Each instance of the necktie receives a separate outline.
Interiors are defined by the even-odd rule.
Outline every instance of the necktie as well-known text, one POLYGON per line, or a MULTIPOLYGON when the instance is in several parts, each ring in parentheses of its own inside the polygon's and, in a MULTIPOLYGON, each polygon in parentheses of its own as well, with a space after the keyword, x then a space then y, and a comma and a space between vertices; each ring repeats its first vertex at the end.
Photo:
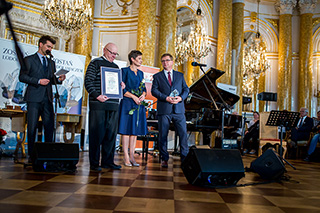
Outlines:
POLYGON ((299 129, 302 125, 302 122, 303 118, 300 118, 300 119, 297 126, 299 129))
POLYGON ((168 79, 170 86, 172 85, 171 74, 170 73, 172 72, 168 72, 168 79))
POLYGON ((43 69, 45 72, 47 68, 45 56, 42 57, 43 61, 42 66, 43 64, 43 69))

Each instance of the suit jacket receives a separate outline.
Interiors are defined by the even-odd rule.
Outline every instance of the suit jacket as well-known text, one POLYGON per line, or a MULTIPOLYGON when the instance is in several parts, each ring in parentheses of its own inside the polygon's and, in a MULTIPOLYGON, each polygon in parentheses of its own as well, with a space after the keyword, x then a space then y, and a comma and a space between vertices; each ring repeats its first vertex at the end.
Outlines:
POLYGON ((36 52, 35 54, 28 56, 24 58, 27 68, 21 68, 20 71, 19 80, 24 83, 28 84, 26 92, 24 98, 27 102, 41 102, 44 98, 46 94, 52 103, 53 99, 52 86, 54 82, 54 76, 52 72, 53 68, 55 73, 56 69, 54 61, 50 59, 47 59, 48 64, 48 68, 45 72, 39 57, 36 52), (45 86, 38 83, 40 79, 49 79, 50 83, 45 86))
POLYGON ((184 101, 187 97, 189 92, 189 89, 185 81, 184 76, 182 73, 173 70, 173 74, 172 72, 173 78, 172 85, 171 87, 166 76, 165 75, 164 71, 162 69, 162 71, 158 73, 153 76, 153 82, 151 91, 152 95, 158 99, 157 104, 157 111, 158 115, 161 115, 175 113, 185 113, 185 110, 184 101), (170 95, 171 92, 175 90, 175 89, 179 92, 179 96, 183 99, 177 104, 171 104, 166 101, 166 97, 170 95))
POLYGON ((310 132, 312 131, 313 123, 313 119, 309 117, 306 117, 304 120, 302 125, 297 129, 295 128, 297 127, 292 128, 291 133, 291 138, 293 141, 304 140, 308 140, 310 136, 310 132))

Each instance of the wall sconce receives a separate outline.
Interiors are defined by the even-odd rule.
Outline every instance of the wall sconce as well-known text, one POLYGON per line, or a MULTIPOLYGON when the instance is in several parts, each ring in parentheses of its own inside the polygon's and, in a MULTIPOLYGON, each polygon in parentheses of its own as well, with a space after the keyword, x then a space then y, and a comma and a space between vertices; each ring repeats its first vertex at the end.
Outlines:
POLYGON ((116 0, 116 1, 118 5, 118 6, 123 8, 121 12, 122 14, 123 15, 127 15, 128 13, 127 7, 133 4, 134 2, 134 0, 116 0))

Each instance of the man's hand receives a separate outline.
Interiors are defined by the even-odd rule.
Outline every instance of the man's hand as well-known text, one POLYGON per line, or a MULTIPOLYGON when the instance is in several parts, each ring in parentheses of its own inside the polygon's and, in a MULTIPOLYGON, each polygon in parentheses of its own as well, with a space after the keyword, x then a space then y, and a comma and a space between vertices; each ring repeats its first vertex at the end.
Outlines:
POLYGON ((182 98, 179 96, 175 96, 177 97, 173 97, 172 99, 172 101, 173 99, 172 104, 178 104, 181 100, 182 102, 182 98))
POLYGON ((124 82, 121 82, 121 86, 122 90, 125 89, 126 86, 124 82))
POLYGON ((101 101, 99 102, 104 102, 108 100, 109 98, 105 95, 99 95, 97 98, 97 100, 101 101))
POLYGON ((64 74, 63 74, 59 76, 58 80, 61 82, 65 80, 66 79, 66 75, 64 74))
POLYGON ((40 79, 39 82, 40 85, 44 85, 44 86, 48 84, 49 84, 50 80, 48 79, 40 79))
POLYGON ((176 104, 180 102, 181 100, 182 102, 182 98, 180 96, 172 97, 168 96, 166 99, 166 101, 172 104, 176 104))

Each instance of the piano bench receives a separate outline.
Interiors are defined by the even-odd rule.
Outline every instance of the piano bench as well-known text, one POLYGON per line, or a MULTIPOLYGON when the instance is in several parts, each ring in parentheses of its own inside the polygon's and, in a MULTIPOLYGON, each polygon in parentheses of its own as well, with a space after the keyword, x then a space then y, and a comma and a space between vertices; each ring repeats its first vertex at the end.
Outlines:
MULTIPOLYGON (((158 141, 159 131, 155 130, 149 130, 147 134, 146 135, 142 135, 137 137, 137 140, 142 140, 142 159, 146 161, 148 160, 148 154, 155 156, 154 154, 149 153, 148 149, 149 147, 149 141, 151 141, 155 142, 154 146, 154 150, 155 152, 157 148, 158 150, 158 141), (145 158, 144 156, 145 154, 145 158)), ((160 153, 159 155, 159 160, 160 158, 160 153)))

